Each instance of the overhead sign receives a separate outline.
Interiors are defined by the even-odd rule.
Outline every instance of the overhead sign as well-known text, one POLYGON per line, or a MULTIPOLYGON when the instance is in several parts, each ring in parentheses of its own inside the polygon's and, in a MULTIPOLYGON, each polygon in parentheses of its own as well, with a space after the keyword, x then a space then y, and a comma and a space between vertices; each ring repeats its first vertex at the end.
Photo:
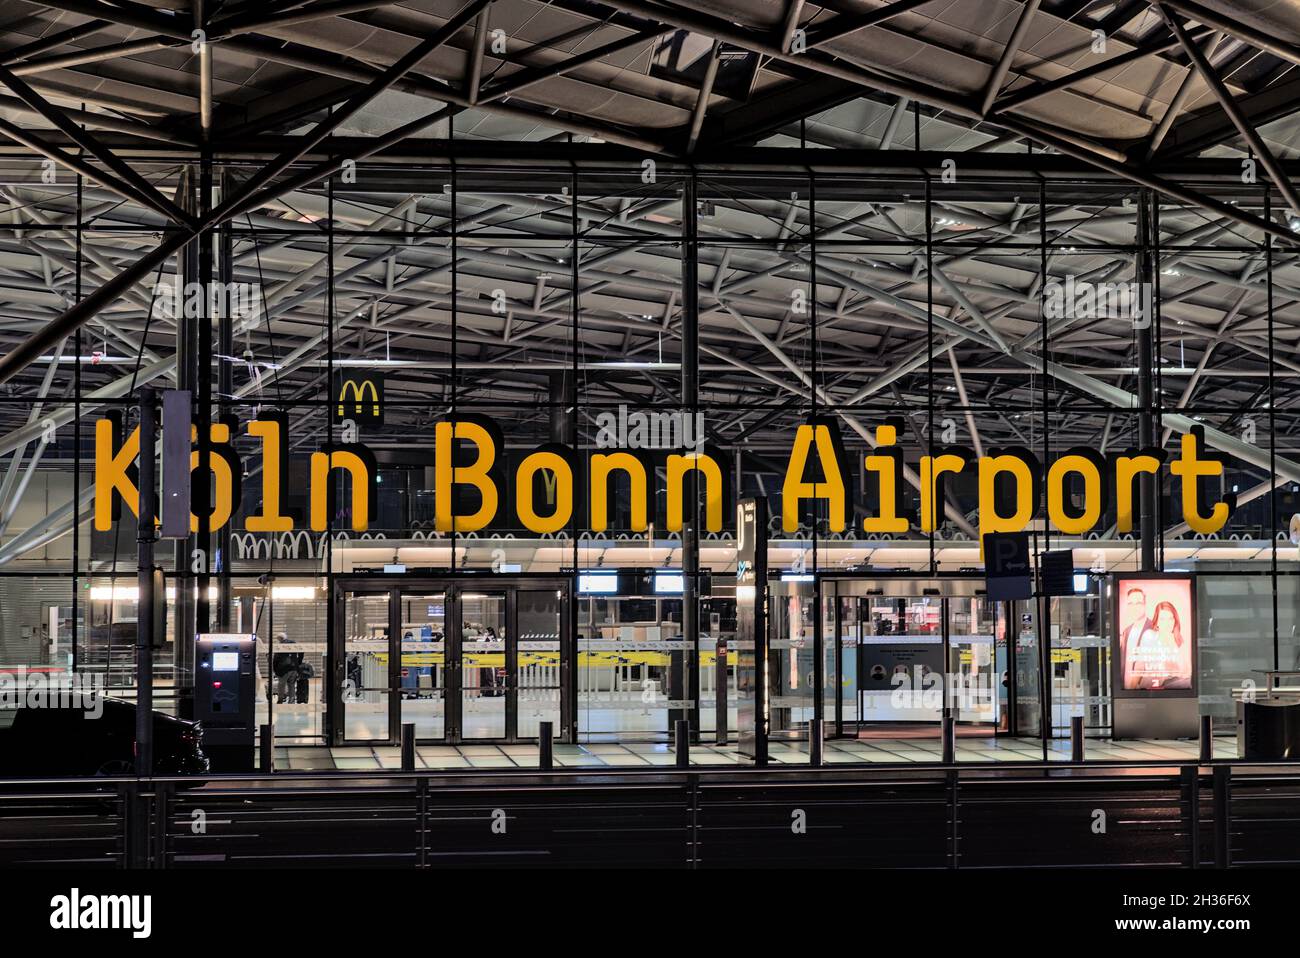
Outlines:
POLYGON ((163 538, 185 539, 190 535, 192 456, 197 456, 198 452, 192 452, 192 393, 187 390, 165 390, 162 395, 162 492, 160 508, 160 533, 163 538))
MULTIPOLYGON (((702 443, 687 451, 603 448, 582 450, 550 442, 508 460, 503 435, 493 419, 464 415, 434 424, 434 530, 467 533, 506 523, 545 536, 573 527, 599 534, 609 528, 615 510, 627 513, 620 527, 645 532, 662 496, 666 532, 682 531, 687 474, 698 473, 706 531, 723 530, 731 455, 702 443), (615 488, 623 501, 610 502, 615 488)), ((1162 449, 1101 453, 1082 447, 1068 450, 1046 467, 1025 447, 998 448, 983 457, 961 447, 943 447, 919 459, 920 514, 910 514, 903 504, 905 465, 895 424, 877 427, 874 448, 864 459, 864 481, 877 509, 861 521, 861 532, 883 534, 935 531, 943 522, 945 481, 962 474, 977 477, 980 535, 1022 532, 1045 510, 1047 522, 1065 535, 1082 536, 1095 529, 1113 498, 1117 532, 1134 530, 1137 477, 1160 474, 1167 457, 1162 449)), ((792 533, 815 514, 829 533, 847 530, 850 498, 845 476, 853 474, 835 421, 819 416, 796 428, 780 492, 782 531, 792 533)), ((365 531, 375 512, 376 458, 362 442, 335 444, 310 454, 308 528, 323 532, 327 513, 334 512, 334 527, 365 531), (333 512, 327 506, 332 475, 338 470, 350 477, 352 508, 333 512)), ((95 530, 108 530, 125 500, 133 513, 139 504, 133 467, 139 452, 139 429, 124 437, 120 418, 111 414, 95 426, 95 530)), ((261 442, 261 511, 244 519, 248 531, 292 532, 296 520, 282 512, 287 456, 287 417, 266 411, 244 426, 248 435, 261 442)), ((1197 480, 1224 474, 1223 462, 1204 457, 1203 430, 1197 427, 1181 438, 1181 456, 1169 463, 1169 471, 1181 480, 1182 518, 1194 532, 1209 535, 1224 527, 1235 505, 1235 496, 1203 504, 1197 480)), ((243 471, 230 422, 210 425, 214 502, 208 528, 219 531, 230 520, 243 471)), ((330 414, 355 421, 382 422, 383 380, 370 371, 344 374, 330 414)))
POLYGON ((334 376, 334 388, 333 417, 336 424, 350 419, 359 424, 382 425, 384 406, 384 378, 382 373, 372 368, 338 370, 334 376))
POLYGON ((1050 596, 1064 596, 1075 595, 1079 591, 1076 585, 1073 550, 1056 550, 1041 553, 1039 557, 1039 569, 1043 594, 1050 596))
POLYGON ((985 560, 987 596, 989 600, 1004 601, 1030 599, 1033 593, 1029 555, 1028 534, 1024 532, 1006 533, 987 533, 981 541, 985 560))

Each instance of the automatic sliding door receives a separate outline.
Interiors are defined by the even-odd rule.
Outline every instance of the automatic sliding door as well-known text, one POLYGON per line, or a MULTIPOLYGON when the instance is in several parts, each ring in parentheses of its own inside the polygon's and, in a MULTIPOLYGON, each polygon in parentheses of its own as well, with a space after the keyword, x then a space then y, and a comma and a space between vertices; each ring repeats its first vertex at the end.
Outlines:
POLYGON ((840 697, 843 677, 843 665, 841 660, 843 627, 840 612, 840 602, 833 582, 823 582, 822 587, 821 605, 822 615, 821 638, 822 650, 821 654, 822 702, 821 716, 827 737, 843 735, 843 704, 840 697))
POLYGON ((459 627, 454 633, 458 639, 460 702, 459 736, 462 741, 507 739, 507 706, 508 694, 506 660, 507 634, 507 595, 505 591, 485 590, 460 592, 453 609, 459 627))
POLYGON ((773 739, 802 737, 809 721, 815 716, 816 618, 820 613, 814 588, 810 583, 772 583, 769 590, 768 620, 769 642, 768 686, 769 694, 769 736, 773 739))
POLYGON ((397 744, 403 725, 414 725, 417 742, 500 742, 537 739, 541 722, 551 722, 555 738, 565 739, 573 732, 567 716, 572 648, 568 583, 561 580, 490 581, 480 586, 445 580, 390 580, 382 583, 351 579, 339 583, 335 592, 332 702, 334 744, 397 744))
POLYGON ((860 671, 856 674, 860 721, 867 736, 899 739, 938 737, 943 710, 944 646, 943 598, 933 595, 890 595, 869 593, 859 604, 860 671))
POLYGON ((447 594, 445 589, 432 588, 399 593, 401 653, 399 684, 402 724, 414 724, 417 741, 440 741, 446 738, 447 650, 447 594))
POLYGON ((391 681, 392 650, 390 640, 390 591, 377 592, 344 591, 340 603, 340 618, 343 652, 337 673, 341 718, 342 738, 344 742, 386 742, 390 740, 391 681))
POLYGON ((995 660, 996 626, 996 605, 983 596, 953 596, 947 600, 949 633, 949 662, 946 677, 956 685, 948 695, 953 718, 959 723, 995 726, 999 720, 997 687, 1000 683, 995 660))
POLYGON ((840 595, 837 587, 835 594, 828 600, 834 603, 837 610, 835 621, 835 647, 831 649, 829 637, 826 652, 828 664, 826 675, 828 694, 834 697, 835 706, 828 705, 825 718, 829 721, 832 715, 831 708, 838 708, 840 721, 837 734, 857 735, 859 722, 858 701, 858 670, 862 629, 862 616, 865 609, 865 601, 862 597, 840 595))
POLYGON ((1020 736, 1042 736, 1043 730, 1041 647, 1035 601, 1016 602, 1012 606, 1014 619, 1011 624, 1015 631, 1014 651, 1015 673, 1014 678, 1015 708, 1013 719, 1015 733, 1020 736))
POLYGON ((539 736, 541 722, 551 722, 554 738, 562 735, 563 670, 562 666, 563 592, 555 588, 545 589, 520 589, 515 592, 514 662, 509 677, 509 688, 516 698, 517 738, 535 738, 539 736))

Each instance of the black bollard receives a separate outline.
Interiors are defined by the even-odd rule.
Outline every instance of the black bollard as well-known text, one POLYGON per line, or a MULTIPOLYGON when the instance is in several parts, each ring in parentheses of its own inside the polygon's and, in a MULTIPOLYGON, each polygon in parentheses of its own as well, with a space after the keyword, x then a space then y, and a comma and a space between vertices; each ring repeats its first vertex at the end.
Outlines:
POLYGON ((690 726, 688 720, 676 720, 675 728, 676 766, 680 768, 688 768, 690 764, 690 726))
POLYGON ((411 723, 406 723, 401 726, 401 767, 403 771, 415 771, 415 725, 411 723))
POLYGON ((539 722, 539 749, 538 753, 539 763, 539 768, 543 770, 553 770, 553 722, 539 722))
POLYGON ((823 765, 824 719, 815 719, 809 722, 808 734, 809 754, 809 764, 815 767, 823 765))

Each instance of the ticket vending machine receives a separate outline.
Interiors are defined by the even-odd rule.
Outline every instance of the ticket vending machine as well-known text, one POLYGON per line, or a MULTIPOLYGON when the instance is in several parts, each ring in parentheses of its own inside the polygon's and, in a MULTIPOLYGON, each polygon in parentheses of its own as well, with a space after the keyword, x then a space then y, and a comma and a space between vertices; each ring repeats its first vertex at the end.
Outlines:
POLYGON ((197 641, 195 684, 195 717, 204 728, 203 747, 213 772, 251 772, 254 767, 256 677, 255 636, 239 634, 199 634, 197 641))

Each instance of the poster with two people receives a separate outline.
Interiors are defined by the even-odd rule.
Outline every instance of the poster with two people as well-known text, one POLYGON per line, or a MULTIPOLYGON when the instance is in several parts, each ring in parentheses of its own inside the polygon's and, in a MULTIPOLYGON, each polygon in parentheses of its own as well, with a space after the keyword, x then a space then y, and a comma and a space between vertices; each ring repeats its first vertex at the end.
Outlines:
POLYGON ((1193 578, 1179 576, 1116 576, 1118 638, 1113 646, 1119 677, 1119 688, 1126 691, 1194 690, 1196 627, 1193 578))

